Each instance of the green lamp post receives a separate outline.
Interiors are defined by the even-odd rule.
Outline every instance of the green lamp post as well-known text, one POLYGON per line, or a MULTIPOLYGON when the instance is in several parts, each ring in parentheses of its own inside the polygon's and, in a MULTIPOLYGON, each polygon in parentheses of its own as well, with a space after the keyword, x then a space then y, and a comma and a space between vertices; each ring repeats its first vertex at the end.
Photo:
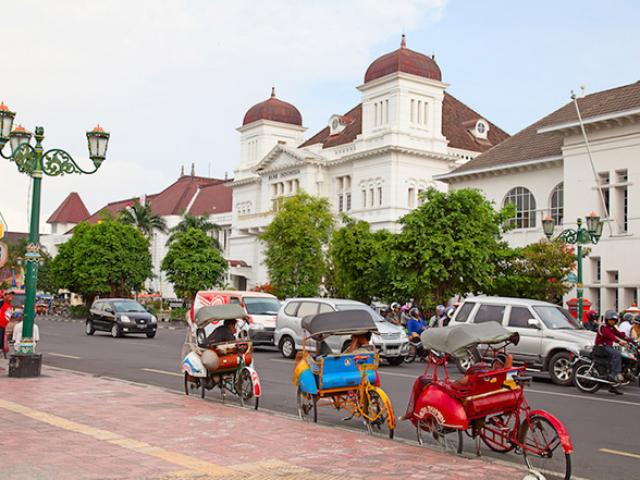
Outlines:
MULTIPOLYGON (((0 156, 14 162, 20 172, 29 175, 33 180, 31 214, 27 250, 24 261, 26 265, 26 293, 22 334, 23 338, 18 356, 16 363, 22 363, 26 365, 36 365, 36 368, 30 368, 34 375, 39 375, 41 357, 35 354, 32 341, 38 268, 40 257, 39 231, 41 182, 43 174, 50 176, 58 176, 68 174, 94 174, 105 159, 110 134, 98 126, 86 133, 90 158, 94 166, 93 170, 83 170, 66 151, 57 148, 44 151, 42 144, 44 137, 44 127, 35 127, 35 146, 30 145, 32 134, 19 125, 12 130, 15 114, 4 103, 0 102, 0 156), (11 151, 7 156, 2 151, 8 141, 11 151)), ((15 376, 30 376, 18 374, 15 376)), ((20 370, 19 365, 15 370, 20 370)))
MULTIPOLYGON (((593 212, 585 218, 586 222, 586 228, 583 227, 583 222, 581 218, 577 219, 577 229, 566 229, 559 233, 556 239, 568 244, 577 245, 577 283, 576 287, 578 302, 578 321, 581 322, 583 318, 583 289, 582 266, 582 245, 597 244, 602 234, 603 226, 603 222, 597 214, 593 212)), ((550 240, 552 238, 555 226, 552 218, 548 216, 542 220, 544 234, 550 240)))

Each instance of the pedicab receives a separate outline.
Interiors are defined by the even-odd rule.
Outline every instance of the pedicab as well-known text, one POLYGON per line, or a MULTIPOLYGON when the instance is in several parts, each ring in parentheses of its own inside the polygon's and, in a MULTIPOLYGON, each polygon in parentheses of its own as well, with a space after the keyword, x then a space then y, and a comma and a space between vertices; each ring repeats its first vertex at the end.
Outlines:
POLYGON ((202 307, 194 317, 193 321, 189 320, 185 342, 182 351, 182 370, 184 374, 184 390, 186 395, 190 395, 190 390, 199 389, 201 398, 205 398, 206 391, 219 387, 224 404, 227 392, 237 396, 242 406, 253 404, 254 409, 258 409, 261 392, 260 380, 252 362, 252 342, 244 339, 231 342, 212 343, 212 335, 216 328, 225 328, 222 323, 226 320, 244 320, 246 315, 240 306, 227 304, 214 306, 202 307))
POLYGON ((429 361, 423 375, 416 379, 404 418, 413 422, 420 445, 429 438, 442 448, 457 453, 463 452, 463 433, 475 441, 476 453, 480 455, 480 441, 496 452, 506 453, 513 450, 522 454, 529 469, 537 471, 549 478, 570 479, 572 443, 566 428, 560 420, 544 410, 532 410, 525 398, 524 387, 530 383, 531 377, 524 374, 525 367, 510 367, 505 347, 518 343, 519 335, 504 328, 495 321, 480 324, 467 324, 427 330, 421 334, 422 346, 429 351, 429 361), (480 344, 485 359, 492 363, 481 362, 472 366, 461 379, 454 380, 449 377, 446 363, 470 357, 480 344))
POLYGON ((297 389, 297 410, 300 420, 318 421, 318 407, 327 406, 346 411, 350 415, 345 419, 360 418, 370 434, 388 431, 389 438, 393 438, 395 427, 395 417, 391 402, 380 386, 380 379, 378 374, 379 356, 372 345, 359 349, 352 353, 332 354, 324 339, 332 335, 364 335, 379 331, 369 312, 357 310, 321 313, 302 318, 302 327, 305 333, 302 351, 298 355, 294 371, 293 382, 297 389))

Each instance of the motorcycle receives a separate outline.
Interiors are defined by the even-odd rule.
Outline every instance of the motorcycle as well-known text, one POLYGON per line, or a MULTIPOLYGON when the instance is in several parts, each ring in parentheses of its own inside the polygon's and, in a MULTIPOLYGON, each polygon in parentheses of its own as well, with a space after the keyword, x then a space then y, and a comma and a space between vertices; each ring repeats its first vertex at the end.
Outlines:
POLYGON ((429 357, 429 351, 423 348, 420 338, 416 333, 412 336, 408 337, 409 342, 409 346, 407 354, 405 357, 405 363, 413 363, 417 359, 420 361, 427 361, 429 357))
POLYGON ((640 385, 640 361, 639 348, 637 344, 630 343, 623 347, 616 345, 616 348, 620 350, 622 359, 622 364, 621 373, 624 379, 622 382, 614 382, 608 379, 609 373, 609 357, 605 349, 600 346, 591 346, 581 350, 579 355, 573 359, 574 377, 574 383, 579 390, 586 393, 596 393, 602 386, 614 387, 625 386, 634 383, 640 385))

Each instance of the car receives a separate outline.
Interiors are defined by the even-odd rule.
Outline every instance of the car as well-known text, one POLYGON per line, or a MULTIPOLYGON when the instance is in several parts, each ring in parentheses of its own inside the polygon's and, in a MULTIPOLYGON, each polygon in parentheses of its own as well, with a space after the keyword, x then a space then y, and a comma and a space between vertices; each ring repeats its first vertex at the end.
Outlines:
POLYGON ((579 353, 582 348, 594 344, 596 334, 582 328, 568 311, 554 304, 542 301, 518 298, 485 296, 468 297, 459 307, 450 321, 450 325, 496 321, 500 323, 506 328, 519 334, 520 338, 518 345, 510 345, 508 349, 517 365, 526 365, 528 369, 548 373, 553 382, 560 385, 572 385, 573 379, 572 358, 579 353))
POLYGON ((149 338, 154 338, 157 331, 157 320, 155 316, 149 312, 139 303, 133 299, 125 298, 106 298, 95 300, 90 309, 88 317, 85 324, 85 334, 92 335, 97 331, 110 332, 112 337, 116 338, 124 336, 128 334, 144 334, 149 338))
MULTIPOLYGON (((248 322, 240 326, 239 336, 250 339, 255 346, 274 346, 274 333, 276 321, 276 316, 281 306, 276 296, 267 293, 247 291, 213 291, 198 291, 193 302, 190 314, 192 320, 200 307, 223 304, 237 304, 243 309, 248 317, 248 322)), ((211 334, 215 328, 207 329, 207 335, 211 334)))
MULTIPOLYGON (((373 335, 371 341, 379 352, 381 358, 385 358, 390 365, 399 365, 403 363, 409 347, 407 336, 402 328, 389 322, 376 313, 372 308, 361 302, 344 299, 318 298, 293 298, 285 301, 277 315, 274 341, 284 358, 294 358, 297 351, 302 349, 304 335, 301 325, 302 317, 312 314, 345 310, 365 310, 370 313, 378 328, 379 333, 373 335)), ((336 336, 328 337, 326 341, 334 354, 340 354, 350 342, 350 336, 336 336)))

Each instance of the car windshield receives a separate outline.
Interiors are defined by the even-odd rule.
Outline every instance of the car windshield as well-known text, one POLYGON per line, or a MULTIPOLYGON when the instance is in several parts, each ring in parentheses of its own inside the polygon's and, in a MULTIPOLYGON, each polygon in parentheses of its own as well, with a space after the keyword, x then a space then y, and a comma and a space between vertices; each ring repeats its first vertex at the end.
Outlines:
POLYGON ((276 315, 280 308, 280 303, 277 299, 271 298, 248 297, 244 297, 244 303, 248 314, 253 315, 276 315))
POLYGON ((368 312, 376 322, 385 322, 386 320, 367 305, 351 304, 336 304, 335 307, 338 310, 346 311, 347 310, 364 310, 368 312))
POLYGON ((575 319, 565 310, 559 307, 547 306, 534 306, 533 308, 540 317, 547 328, 554 330, 566 329, 569 330, 578 330, 579 328, 575 319))
POLYGON ((114 301, 113 304, 116 312, 146 312, 143 306, 137 302, 133 300, 124 300, 120 301, 114 301))

